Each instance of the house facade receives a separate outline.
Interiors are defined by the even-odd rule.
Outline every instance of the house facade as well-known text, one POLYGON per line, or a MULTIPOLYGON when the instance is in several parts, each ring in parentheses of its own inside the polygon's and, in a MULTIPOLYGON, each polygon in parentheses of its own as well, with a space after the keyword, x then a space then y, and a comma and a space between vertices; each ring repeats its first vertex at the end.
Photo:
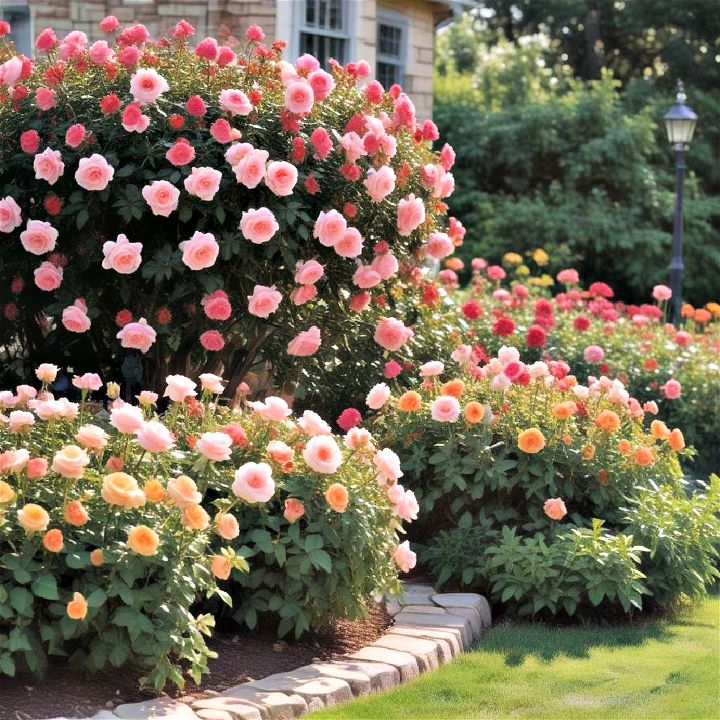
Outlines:
POLYGON ((465 6, 472 3, 429 0, 0 0, 0 19, 8 20, 13 28, 12 37, 20 51, 32 55, 34 38, 43 28, 52 27, 60 35, 72 29, 83 30, 92 41, 103 36, 97 24, 105 15, 114 14, 122 24, 143 23, 153 36, 161 36, 180 19, 185 18, 195 26, 199 38, 209 35, 242 37, 247 25, 256 24, 262 26, 268 38, 282 38, 288 42, 286 57, 291 60, 306 52, 313 53, 324 64, 330 56, 343 63, 358 59, 366 59, 375 71, 375 76, 386 88, 398 82, 413 99, 419 118, 430 117, 432 112, 432 81, 435 28, 465 6))

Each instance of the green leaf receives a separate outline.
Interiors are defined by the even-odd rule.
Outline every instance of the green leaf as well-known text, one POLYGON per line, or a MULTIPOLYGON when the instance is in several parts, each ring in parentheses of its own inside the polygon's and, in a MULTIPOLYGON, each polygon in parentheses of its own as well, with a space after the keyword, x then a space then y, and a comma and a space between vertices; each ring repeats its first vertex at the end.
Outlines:
POLYGON ((76 219, 76 225, 78 230, 82 229, 86 225, 89 220, 89 213, 85 208, 77 214, 76 219))
POLYGON ((32 617, 32 613, 33 595, 26 588, 20 587, 14 587, 9 594, 10 605, 15 609, 18 614, 32 617))
POLYGON ((319 549, 313 549, 308 554, 312 562, 316 567, 320 567, 328 573, 330 573, 332 568, 332 560, 329 554, 325 550, 319 549))
POLYGON ((88 607, 95 608, 102 606, 105 602, 107 598, 106 593, 102 589, 98 588, 91 593, 86 599, 88 607))
POLYGON ((31 588, 32 592, 38 597, 50 600, 58 600, 59 598, 56 579, 52 575, 47 574, 38 576, 32 583, 31 588))

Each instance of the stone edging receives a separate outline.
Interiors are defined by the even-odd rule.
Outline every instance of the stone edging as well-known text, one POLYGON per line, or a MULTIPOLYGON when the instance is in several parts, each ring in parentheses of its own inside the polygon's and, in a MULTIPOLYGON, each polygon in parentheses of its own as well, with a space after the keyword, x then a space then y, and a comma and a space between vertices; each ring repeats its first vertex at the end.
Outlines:
POLYGON ((176 700, 164 697, 142 702, 120 705, 112 711, 102 710, 89 720, 291 720, 312 711, 341 703, 372 692, 390 688, 446 663, 471 646, 491 624, 491 611, 486 599, 475 593, 437 594, 431 585, 406 582, 404 598, 387 601, 386 608, 395 620, 387 633, 371 644, 351 654, 328 661, 316 662, 289 672, 279 673, 231 687, 216 695, 203 699, 176 700))

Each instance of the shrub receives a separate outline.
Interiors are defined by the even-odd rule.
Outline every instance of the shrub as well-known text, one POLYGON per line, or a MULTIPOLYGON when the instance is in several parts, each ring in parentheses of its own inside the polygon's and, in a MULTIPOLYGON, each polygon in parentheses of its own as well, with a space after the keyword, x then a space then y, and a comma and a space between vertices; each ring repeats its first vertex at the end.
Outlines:
POLYGON ((399 264, 442 228, 446 197, 452 190, 452 152, 432 153, 429 143, 438 136, 432 122, 417 122, 411 100, 396 87, 391 94, 374 82, 364 91, 356 83, 370 71, 363 61, 321 71, 317 60, 306 54, 294 65, 281 60, 282 43, 247 42, 241 55, 207 37, 193 49, 187 39, 195 32, 188 24, 175 26, 167 39, 150 40, 144 26, 135 26, 88 48, 84 33, 72 32, 60 43, 51 30, 43 31, 37 59, 19 58, 5 44, 0 51, 0 183, 3 189, 0 264, 8 281, 0 290, 2 346, 13 360, 12 369, 21 378, 39 357, 64 365, 93 357, 104 376, 116 376, 121 368, 132 393, 141 387, 160 389, 167 374, 224 369, 230 396, 249 371, 269 373, 272 386, 291 381, 313 360, 332 361, 338 347, 373 334, 384 313, 369 300, 394 288, 399 264))

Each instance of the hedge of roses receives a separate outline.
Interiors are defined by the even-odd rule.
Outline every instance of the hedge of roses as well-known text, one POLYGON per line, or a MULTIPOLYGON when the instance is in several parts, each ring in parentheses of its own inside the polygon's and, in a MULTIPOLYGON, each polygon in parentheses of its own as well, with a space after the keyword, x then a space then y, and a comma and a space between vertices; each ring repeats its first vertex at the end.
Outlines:
POLYGON ((0 288, 2 344, 20 378, 40 359, 63 364, 92 356, 105 376, 122 366, 130 383, 160 389, 167 374, 224 370, 231 394, 252 368, 268 368, 275 386, 292 379, 311 357, 334 359, 337 347, 359 336, 374 337, 373 352, 400 347, 412 334, 399 319, 370 304, 373 295, 386 293, 396 283, 401 263, 411 262, 415 249, 447 255, 462 238, 457 223, 444 233, 445 198, 453 191, 452 148, 430 151, 438 132, 431 121, 418 122, 412 102, 397 85, 386 90, 376 81, 357 85, 370 71, 367 63, 332 64, 328 73, 308 54, 291 64, 281 59, 283 43, 263 44, 264 32, 254 25, 239 53, 208 36, 191 46, 194 28, 183 20, 163 39, 153 40, 141 24, 121 30, 112 16, 101 23, 108 39, 90 44, 83 32, 73 31, 60 41, 50 28, 39 33, 34 60, 20 56, 0 38, 0 228, 0 268, 9 281, 0 288))
POLYGON ((714 564, 720 539, 720 483, 716 476, 710 488, 687 497, 678 457, 687 452, 682 431, 654 417, 657 410, 654 402, 639 403, 618 380, 602 376, 582 385, 564 362, 522 362, 518 349, 507 345, 481 363, 468 345, 459 347, 447 359, 427 362, 414 369, 415 387, 393 391, 385 382, 374 386, 365 402, 375 413, 374 431, 401 454, 404 477, 413 485, 421 508, 420 521, 411 535, 425 543, 421 557, 438 582, 478 588, 517 613, 583 614, 596 605, 628 612, 655 604, 667 605, 683 593, 697 596, 718 574, 714 564))
MULTIPOLYGON (((316 413, 306 412, 294 421, 286 402, 274 396, 235 411, 217 404, 225 385, 218 375, 202 374, 199 386, 187 376, 168 376, 165 394, 171 404, 163 415, 156 414, 157 393, 142 391, 135 406, 117 398, 105 409, 91 398, 103 385, 94 372, 72 378, 81 395, 79 404, 53 395, 48 388, 57 376, 58 366, 43 363, 36 369, 39 387, 24 384, 2 394, 5 410, 0 416, 0 672, 12 675, 20 667, 41 673, 54 655, 92 671, 129 665, 144 671, 143 681, 161 690, 168 681, 182 686, 186 670, 198 683, 211 655, 203 636, 210 634, 218 604, 232 605, 236 620, 255 626, 258 612, 276 612, 280 617, 279 632, 300 634, 337 617, 361 618, 374 598, 400 590, 396 572, 413 568, 416 556, 401 538, 402 522, 416 518, 418 508, 412 491, 398 491, 399 460, 392 450, 376 448, 368 431, 353 428, 344 438, 332 435, 330 427, 316 413)), ((120 387, 111 382, 104 391, 116 398, 120 387)))

